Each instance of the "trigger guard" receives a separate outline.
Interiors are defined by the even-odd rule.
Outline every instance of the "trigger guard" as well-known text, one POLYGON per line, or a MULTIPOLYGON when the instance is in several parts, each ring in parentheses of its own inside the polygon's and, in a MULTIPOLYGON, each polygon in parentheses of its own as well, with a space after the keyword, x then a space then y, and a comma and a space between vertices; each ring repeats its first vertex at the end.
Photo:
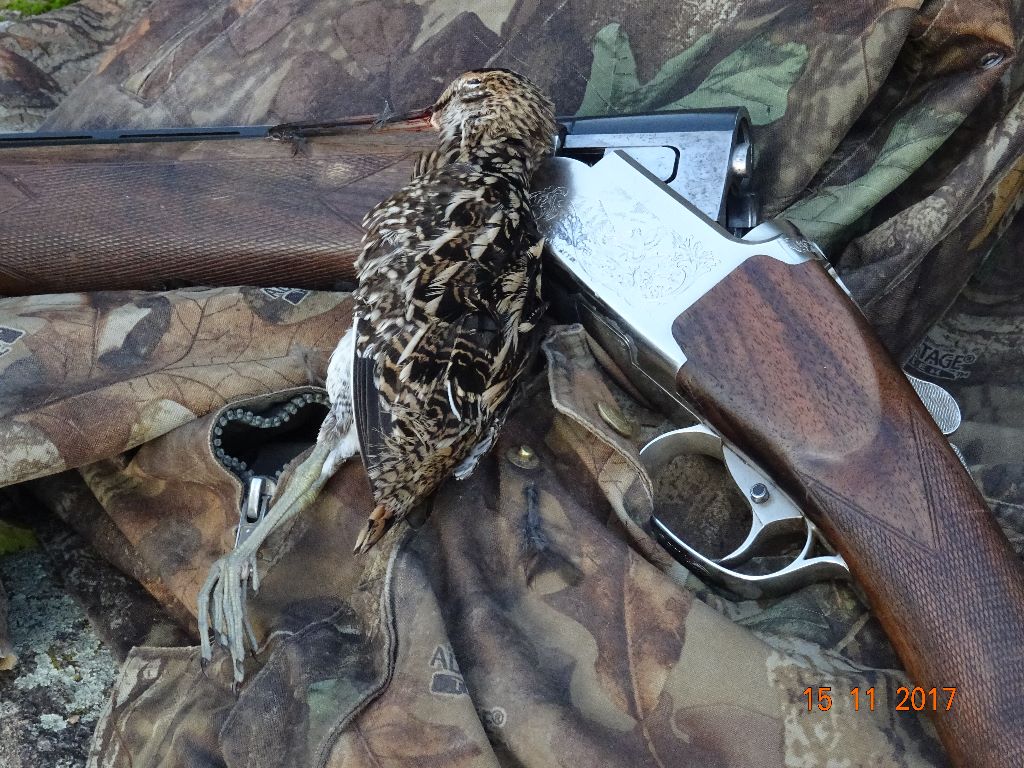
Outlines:
POLYGON ((699 425, 666 433, 650 441, 640 452, 640 457, 649 474, 654 475, 678 455, 703 454, 722 461, 744 496, 751 513, 751 527, 744 541, 731 553, 719 559, 708 558, 680 538, 653 513, 650 520, 657 539, 678 561, 704 575, 711 581, 745 598, 753 599, 784 594, 816 581, 849 577, 849 569, 840 555, 808 556, 816 540, 826 543, 819 531, 786 494, 760 472, 753 463, 707 426, 699 425), (730 568, 763 553, 782 538, 791 538, 804 533, 804 544, 799 555, 783 569, 762 575, 745 574, 730 568), (769 489, 768 498, 762 503, 752 503, 749 492, 757 482, 769 489))
POLYGON ((673 557, 685 566, 703 576, 709 581, 743 598, 752 599, 782 596, 815 582, 834 579, 848 579, 850 575, 848 567, 841 555, 807 556, 819 534, 814 525, 807 520, 808 534, 804 548, 796 559, 782 569, 765 574, 743 574, 706 557, 683 541, 653 514, 650 521, 657 539, 673 557))

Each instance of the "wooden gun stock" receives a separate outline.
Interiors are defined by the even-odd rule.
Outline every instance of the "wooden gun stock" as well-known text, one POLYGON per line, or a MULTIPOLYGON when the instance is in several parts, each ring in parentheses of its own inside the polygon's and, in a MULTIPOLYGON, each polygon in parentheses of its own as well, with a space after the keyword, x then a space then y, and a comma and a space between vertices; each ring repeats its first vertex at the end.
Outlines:
POLYGON ((436 145, 436 135, 423 119, 377 127, 368 119, 329 135, 289 142, 265 138, 222 138, 25 146, 0 151, 0 295, 129 289, 159 289, 179 284, 281 286, 330 289, 354 278, 353 263, 361 248, 361 215, 408 182, 417 154, 436 145))
POLYGON ((816 261, 792 267, 767 256, 752 257, 674 321, 673 334, 688 359, 676 376, 679 389, 728 438, 774 475, 847 561, 916 685, 938 690, 942 705, 932 714, 942 741, 956 764, 975 766, 1024 765, 1024 572, 975 485, 901 373, 855 307, 816 261), (942 688, 956 686, 956 698, 946 712, 942 688))

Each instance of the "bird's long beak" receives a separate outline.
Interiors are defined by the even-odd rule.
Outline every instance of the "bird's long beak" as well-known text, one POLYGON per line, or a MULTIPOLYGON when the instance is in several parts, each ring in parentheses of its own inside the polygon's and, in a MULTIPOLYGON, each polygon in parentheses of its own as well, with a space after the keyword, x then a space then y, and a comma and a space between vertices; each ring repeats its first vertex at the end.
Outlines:
POLYGON ((433 123, 433 111, 432 107, 428 107, 392 115, 384 116, 378 119, 378 125, 391 127, 399 123, 403 129, 424 130, 431 128, 436 128, 433 123))
POLYGON ((402 113, 353 116, 326 122, 303 122, 285 123, 273 126, 268 129, 268 136, 275 140, 293 140, 301 138, 336 135, 354 127, 371 126, 378 130, 390 130, 395 129, 404 130, 425 131, 433 129, 432 116, 432 106, 402 113))

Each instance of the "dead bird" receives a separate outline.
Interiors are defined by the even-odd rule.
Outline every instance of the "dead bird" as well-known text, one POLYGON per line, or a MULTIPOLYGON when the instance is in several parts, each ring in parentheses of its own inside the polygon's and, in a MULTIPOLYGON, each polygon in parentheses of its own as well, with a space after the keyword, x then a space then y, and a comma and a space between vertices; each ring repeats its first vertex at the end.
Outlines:
POLYGON ((248 584, 260 588, 255 554, 271 532, 311 503, 340 465, 361 451, 376 504, 355 544, 355 553, 364 553, 450 475, 465 479, 493 443, 505 419, 516 383, 529 362, 544 305, 541 299, 541 240, 530 207, 529 187, 533 172, 552 151, 556 125, 552 103, 531 81, 504 68, 469 71, 452 82, 432 108, 431 124, 440 132, 439 148, 420 157, 411 182, 364 217, 364 248, 356 264, 357 280, 353 326, 339 342, 328 365, 327 386, 331 406, 311 454, 296 470, 256 531, 213 567, 197 598, 203 661, 211 659, 210 623, 233 657, 235 681, 242 681, 246 639, 255 651, 258 642, 244 610, 248 584))

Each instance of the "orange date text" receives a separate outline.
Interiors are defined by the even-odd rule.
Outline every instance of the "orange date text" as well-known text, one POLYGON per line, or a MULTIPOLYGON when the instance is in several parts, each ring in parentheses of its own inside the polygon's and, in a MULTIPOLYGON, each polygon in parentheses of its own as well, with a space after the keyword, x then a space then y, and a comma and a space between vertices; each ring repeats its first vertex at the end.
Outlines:
MULTIPOLYGON (((894 711, 929 711, 933 712, 950 711, 956 694, 956 687, 929 688, 900 686, 896 690, 894 699, 892 703, 894 711)), ((838 696, 843 696, 828 686, 804 688, 803 694, 806 698, 807 712, 815 711, 826 712, 839 705, 838 696)), ((841 703, 846 704, 854 711, 874 711, 876 707, 876 691, 874 687, 865 688, 855 687, 849 691, 848 702, 844 699, 841 703)))

